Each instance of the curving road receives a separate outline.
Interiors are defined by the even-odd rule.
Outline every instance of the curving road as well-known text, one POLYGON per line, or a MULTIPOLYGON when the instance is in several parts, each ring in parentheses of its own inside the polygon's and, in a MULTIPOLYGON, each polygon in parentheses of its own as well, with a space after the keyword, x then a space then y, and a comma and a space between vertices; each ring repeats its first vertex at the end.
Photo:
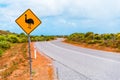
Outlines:
MULTIPOLYGON (((57 39, 59 40, 56 40, 48 42, 36 42, 35 45, 37 48, 39 50, 50 57, 66 66, 80 74, 85 76, 86 78, 86 80, 120 80, 120 54, 114 54, 116 53, 102 51, 89 49, 85 48, 78 47, 68 44, 60 42, 63 40, 61 39, 57 39)), ((80 80, 78 79, 73 79, 76 80, 80 80)), ((62 80, 64 80, 63 78, 62 80)))

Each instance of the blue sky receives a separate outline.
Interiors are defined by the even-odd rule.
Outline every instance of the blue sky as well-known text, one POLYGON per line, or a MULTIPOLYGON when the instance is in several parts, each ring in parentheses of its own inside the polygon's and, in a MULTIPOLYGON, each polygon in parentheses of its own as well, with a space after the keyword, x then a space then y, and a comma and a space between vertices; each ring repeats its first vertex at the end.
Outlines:
POLYGON ((120 0, 7 0, 9 1, 4 0, 0 0, 0 30, 8 30, 12 32, 20 33, 24 31, 15 23, 15 20, 25 11, 29 8, 39 17, 42 22, 42 24, 33 31, 32 34, 39 35, 43 34, 44 35, 59 35, 70 34, 76 32, 86 32, 91 31, 97 33, 115 33, 120 32, 120 0))

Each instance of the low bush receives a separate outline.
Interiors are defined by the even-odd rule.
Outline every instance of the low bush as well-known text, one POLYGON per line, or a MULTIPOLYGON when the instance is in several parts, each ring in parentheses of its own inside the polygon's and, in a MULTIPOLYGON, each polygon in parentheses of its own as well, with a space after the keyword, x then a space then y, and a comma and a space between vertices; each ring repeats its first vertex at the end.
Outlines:
POLYGON ((86 43, 90 44, 94 44, 97 43, 93 40, 91 40, 86 43))
POLYGON ((0 41, 0 48, 2 49, 6 49, 10 48, 10 43, 6 41, 0 41))
POLYGON ((0 49, 0 58, 3 54, 3 50, 0 49))
POLYGON ((5 41, 6 39, 6 37, 2 35, 0 35, 0 41, 5 41))
POLYGON ((8 39, 7 40, 12 43, 19 43, 20 42, 19 38, 15 35, 8 35, 8 39))
POLYGON ((92 32, 89 32, 85 33, 74 33, 70 35, 67 37, 67 41, 71 41, 81 43, 94 44, 98 44, 98 45, 107 47, 116 48, 120 49, 120 44, 119 46, 120 42, 120 33, 115 34, 113 33, 101 34, 97 34, 92 32))

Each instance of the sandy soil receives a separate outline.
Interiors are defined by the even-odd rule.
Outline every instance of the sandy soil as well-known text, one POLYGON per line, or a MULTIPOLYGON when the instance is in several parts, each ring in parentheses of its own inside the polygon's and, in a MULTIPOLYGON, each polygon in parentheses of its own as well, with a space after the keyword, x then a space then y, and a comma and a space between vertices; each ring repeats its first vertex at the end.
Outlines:
POLYGON ((63 41, 64 43, 71 44, 75 46, 87 48, 89 48, 93 49, 106 51, 111 52, 115 52, 120 53, 120 50, 116 49, 118 48, 113 48, 109 47, 101 46, 98 44, 91 44, 81 43, 71 42, 67 41, 63 41))
POLYGON ((54 69, 52 64, 52 60, 46 56, 42 54, 40 54, 37 50, 37 56, 35 60, 34 53, 33 51, 35 50, 33 46, 33 43, 32 45, 32 58, 33 64, 32 62, 33 71, 34 75, 33 73, 33 79, 36 80, 53 80, 54 78, 54 69))
MULTIPOLYGON (((1 58, 0 59, 0 80, 28 80, 30 79, 29 66, 28 54, 26 50, 27 50, 27 44, 18 44, 14 46, 10 49, 6 51, 5 55, 1 58), (26 56, 21 54, 24 52, 25 52, 27 56, 27 58, 23 57, 26 56), (24 47, 26 49, 23 49, 23 45, 24 47)), ((54 71, 52 63, 52 60, 44 55, 39 53, 40 52, 36 51, 37 57, 35 60, 34 55, 34 50, 35 50, 33 46, 34 43, 31 44, 32 61, 32 76, 33 80, 53 80, 54 78, 54 71)))

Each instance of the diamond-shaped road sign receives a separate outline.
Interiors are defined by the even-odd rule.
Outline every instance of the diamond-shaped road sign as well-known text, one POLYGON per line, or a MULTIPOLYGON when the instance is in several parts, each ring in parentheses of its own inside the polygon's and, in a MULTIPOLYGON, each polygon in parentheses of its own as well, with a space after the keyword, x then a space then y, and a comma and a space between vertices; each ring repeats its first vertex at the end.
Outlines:
POLYGON ((30 34, 37 26, 41 24, 41 22, 37 16, 29 9, 25 11, 20 17, 16 19, 16 23, 24 30, 26 34, 30 34))

